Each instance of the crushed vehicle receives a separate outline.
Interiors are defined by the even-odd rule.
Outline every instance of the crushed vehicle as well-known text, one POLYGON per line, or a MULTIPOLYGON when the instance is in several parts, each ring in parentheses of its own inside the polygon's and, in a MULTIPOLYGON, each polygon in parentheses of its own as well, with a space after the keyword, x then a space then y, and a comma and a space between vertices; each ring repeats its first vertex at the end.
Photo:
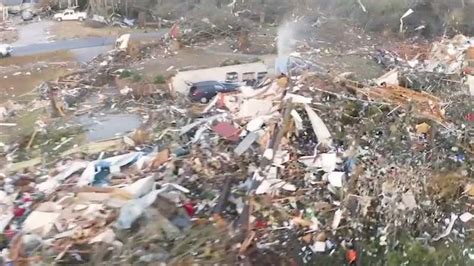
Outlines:
POLYGON ((232 92, 237 91, 240 86, 240 83, 233 83, 213 81, 205 81, 201 82, 197 82, 192 84, 189 90, 189 98, 193 101, 204 103, 206 103, 214 97, 221 92, 232 92))
POLYGON ((0 44, 0 57, 6 57, 10 56, 13 51, 13 49, 11 45, 5 44, 0 44))
POLYGON ((87 13, 85 12, 77 12, 73 10, 69 9, 66 9, 66 10, 60 13, 56 13, 53 18, 59 22, 63 21, 70 21, 74 20, 83 21, 87 18, 87 13))

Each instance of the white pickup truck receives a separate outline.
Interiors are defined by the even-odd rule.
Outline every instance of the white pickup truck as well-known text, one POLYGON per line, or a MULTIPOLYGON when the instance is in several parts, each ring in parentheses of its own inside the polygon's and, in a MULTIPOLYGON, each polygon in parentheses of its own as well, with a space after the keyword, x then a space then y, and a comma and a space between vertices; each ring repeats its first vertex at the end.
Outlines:
POLYGON ((60 21, 75 20, 83 21, 84 20, 87 18, 87 13, 85 12, 75 12, 75 11, 71 9, 67 9, 60 13, 56 13, 54 16, 54 19, 60 22, 60 21))

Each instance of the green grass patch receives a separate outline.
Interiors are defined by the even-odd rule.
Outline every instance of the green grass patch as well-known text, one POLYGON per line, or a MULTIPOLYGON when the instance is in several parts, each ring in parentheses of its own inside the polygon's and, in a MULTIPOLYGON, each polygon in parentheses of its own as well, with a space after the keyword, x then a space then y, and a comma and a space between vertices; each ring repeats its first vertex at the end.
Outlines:
POLYGON ((159 74, 157 74, 154 79, 154 84, 164 84, 166 83, 166 79, 163 75, 159 74))

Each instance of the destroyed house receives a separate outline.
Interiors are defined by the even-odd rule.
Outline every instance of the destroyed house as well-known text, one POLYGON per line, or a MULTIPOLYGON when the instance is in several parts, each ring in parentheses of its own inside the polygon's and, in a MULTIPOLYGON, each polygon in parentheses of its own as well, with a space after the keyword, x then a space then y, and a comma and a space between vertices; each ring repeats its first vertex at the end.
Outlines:
POLYGON ((37 0, 0 0, 0 7, 4 7, 8 8, 8 12, 11 13, 15 14, 20 12, 21 10, 34 7, 39 1, 37 0))

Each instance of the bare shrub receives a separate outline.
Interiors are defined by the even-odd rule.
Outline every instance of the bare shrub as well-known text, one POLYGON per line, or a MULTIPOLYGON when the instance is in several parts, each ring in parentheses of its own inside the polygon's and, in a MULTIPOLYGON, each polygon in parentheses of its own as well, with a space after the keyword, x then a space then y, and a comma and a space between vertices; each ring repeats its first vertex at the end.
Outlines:
POLYGON ((368 12, 364 12, 358 0, 335 0, 331 1, 319 0, 309 0, 311 8, 320 10, 328 14, 345 17, 349 18, 368 30, 379 31, 388 30, 397 31, 399 28, 400 18, 409 8, 413 9, 415 13, 405 19, 405 25, 408 32, 412 31, 419 26, 424 26, 422 33, 428 36, 438 35, 446 30, 453 34, 461 32, 465 34, 469 34, 474 33, 474 22, 470 17, 474 8, 474 0, 360 0, 368 12))

